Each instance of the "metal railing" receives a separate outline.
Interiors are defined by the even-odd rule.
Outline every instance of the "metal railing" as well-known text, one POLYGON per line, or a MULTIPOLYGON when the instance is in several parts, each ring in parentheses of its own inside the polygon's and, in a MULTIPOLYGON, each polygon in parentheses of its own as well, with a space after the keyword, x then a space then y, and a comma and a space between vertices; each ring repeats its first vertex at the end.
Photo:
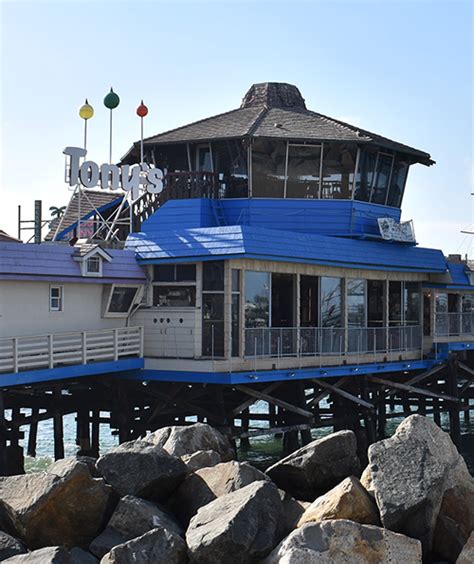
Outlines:
POLYGON ((468 313, 435 313, 435 324, 433 334, 435 336, 446 336, 444 337, 457 336, 474 335, 474 314, 470 312, 468 313))
POLYGON ((245 357, 267 358, 298 357, 332 355, 340 356, 347 355, 362 355, 410 351, 422 349, 422 328, 418 326, 409 326, 360 328, 307 328, 303 327, 281 328, 245 328, 245 357))
POLYGON ((118 360, 125 357, 143 357, 143 327, 130 327, 90 331, 50 334, 0 339, 0 373, 16 373, 27 370, 45 369, 68 365, 88 364, 94 362, 118 360))

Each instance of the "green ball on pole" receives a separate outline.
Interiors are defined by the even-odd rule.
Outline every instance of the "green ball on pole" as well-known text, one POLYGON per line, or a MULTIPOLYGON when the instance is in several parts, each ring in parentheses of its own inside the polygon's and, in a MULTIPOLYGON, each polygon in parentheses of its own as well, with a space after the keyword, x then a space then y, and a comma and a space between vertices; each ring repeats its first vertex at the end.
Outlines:
POLYGON ((113 91, 113 88, 111 88, 109 93, 104 97, 104 106, 110 110, 110 128, 109 143, 110 147, 109 154, 109 162, 112 163, 112 110, 116 108, 120 104, 120 99, 118 95, 113 91))

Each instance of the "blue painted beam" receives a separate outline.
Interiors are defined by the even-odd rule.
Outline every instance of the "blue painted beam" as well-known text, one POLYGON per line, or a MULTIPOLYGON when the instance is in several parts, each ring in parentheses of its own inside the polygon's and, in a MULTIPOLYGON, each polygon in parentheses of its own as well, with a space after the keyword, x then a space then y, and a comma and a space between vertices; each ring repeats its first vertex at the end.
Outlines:
POLYGON ((101 375, 125 372, 130 371, 138 371, 144 367, 144 358, 131 358, 114 361, 93 363, 84 365, 78 365, 64 366, 51 369, 33 370, 15 373, 0 374, 0 387, 7 387, 32 384, 43 382, 69 379, 97 375, 101 375))
POLYGON ((234 373, 218 372, 202 372, 159 370, 139 370, 117 376, 122 378, 146 382, 151 381, 198 383, 217 384, 245 384, 280 381, 300 380, 316 378, 326 378, 351 376, 356 377, 367 374, 381 374, 395 372, 409 372, 421 370, 427 370, 444 361, 444 358, 408 361, 353 365, 332 366, 319 368, 319 367, 289 370, 278 370, 250 371, 234 373))

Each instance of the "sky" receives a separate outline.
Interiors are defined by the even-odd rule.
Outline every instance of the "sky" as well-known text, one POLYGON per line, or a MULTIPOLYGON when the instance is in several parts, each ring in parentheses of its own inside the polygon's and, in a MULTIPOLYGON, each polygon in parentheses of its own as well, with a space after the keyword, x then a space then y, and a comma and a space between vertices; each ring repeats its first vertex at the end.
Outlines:
POLYGON ((50 206, 65 206, 71 195, 64 181, 64 146, 82 146, 83 124, 77 113, 86 97, 96 110, 88 131, 88 157, 99 163, 108 161, 108 115, 102 101, 112 85, 122 100, 114 112, 113 159, 118 160, 140 136, 140 122, 134 111, 142 98, 150 110, 145 120, 145 137, 238 107, 245 92, 253 83, 271 81, 297 84, 310 109, 337 118, 430 153, 437 165, 411 167, 402 209, 402 220, 413 220, 418 244, 452 253, 472 254, 474 236, 460 232, 473 230, 474 173, 473 150, 473 1, 304 1, 292 0, 216 1, 42 1, 0 0, 1 62, 0 108, 2 124, 0 156, 0 229, 17 235, 17 206, 21 204, 25 220, 33 217, 34 199, 41 199, 46 217, 50 206))

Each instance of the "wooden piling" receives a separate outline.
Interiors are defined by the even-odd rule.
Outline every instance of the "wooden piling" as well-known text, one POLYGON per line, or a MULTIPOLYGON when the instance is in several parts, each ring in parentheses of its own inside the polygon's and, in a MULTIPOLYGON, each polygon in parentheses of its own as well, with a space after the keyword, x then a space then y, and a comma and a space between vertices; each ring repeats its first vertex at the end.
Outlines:
POLYGON ((31 457, 36 457, 37 432, 38 430, 38 421, 33 419, 39 415, 39 408, 33 408, 31 413, 32 419, 29 429, 28 441, 27 450, 27 455, 31 457))
MULTIPOLYGON (((455 402, 449 402, 448 411, 449 409, 450 434, 455 445, 459 447, 461 442, 461 435, 459 415, 459 410, 460 404, 455 402)), ((457 361, 451 353, 448 362, 447 393, 453 397, 458 397, 458 386, 457 361)))

